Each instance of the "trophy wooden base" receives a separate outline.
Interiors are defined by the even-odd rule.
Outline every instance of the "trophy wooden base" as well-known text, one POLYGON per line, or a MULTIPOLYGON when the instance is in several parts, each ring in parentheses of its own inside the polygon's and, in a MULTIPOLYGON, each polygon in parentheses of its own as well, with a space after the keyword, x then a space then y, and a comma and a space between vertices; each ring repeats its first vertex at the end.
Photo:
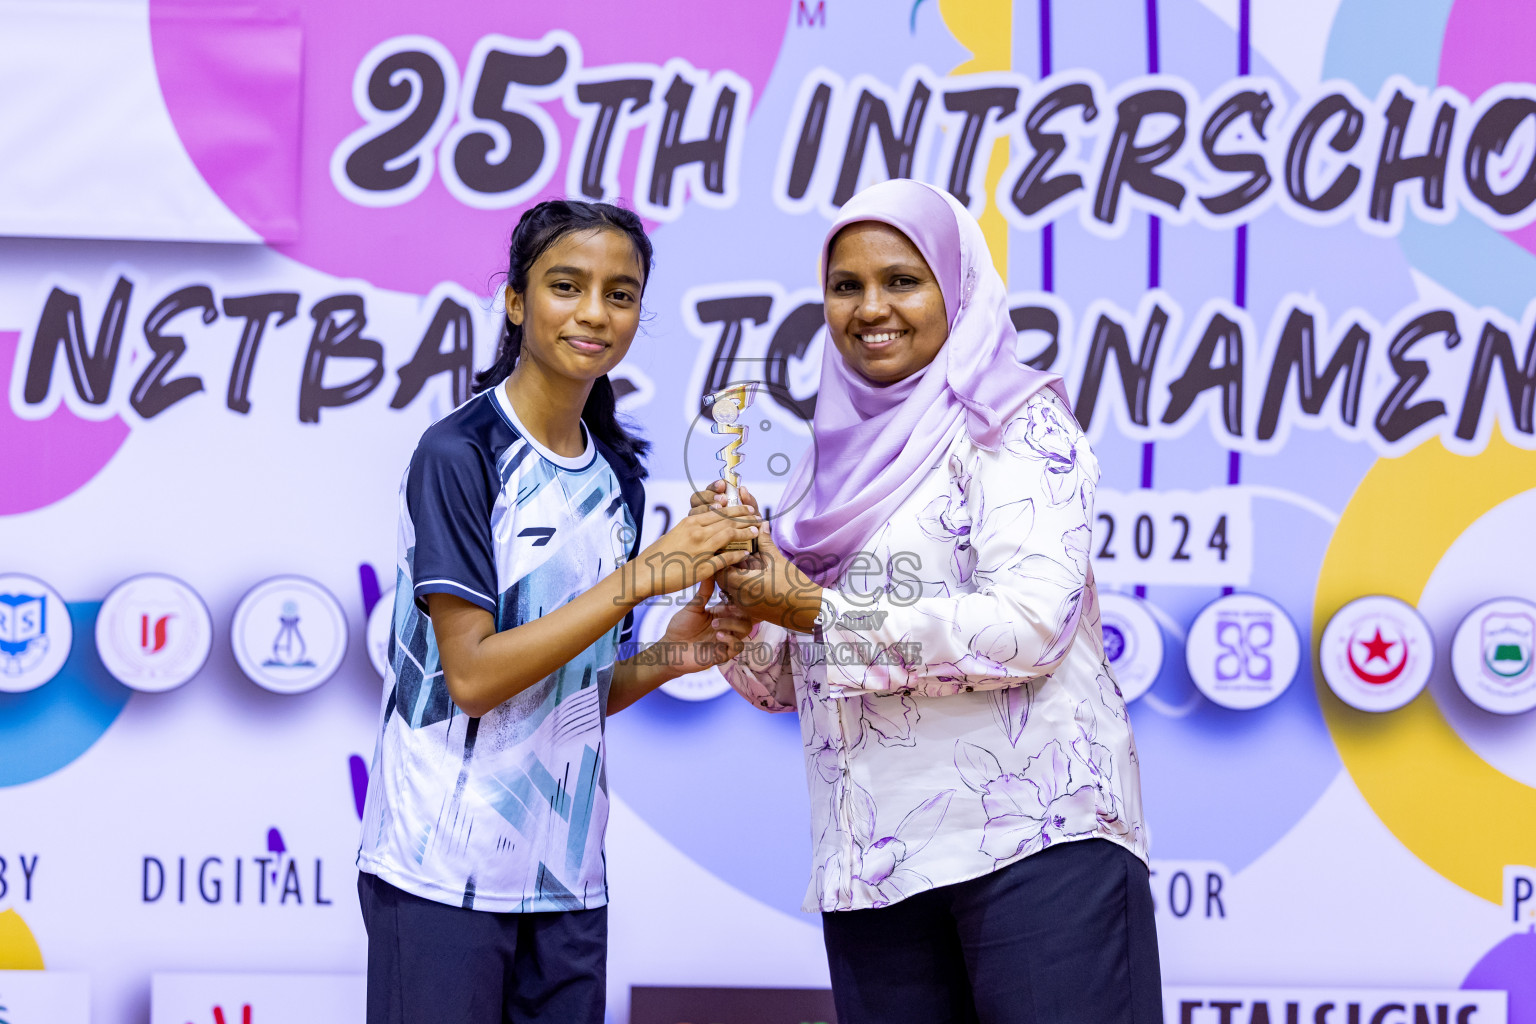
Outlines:
POLYGON ((758 552, 758 547, 756 539, 741 541, 734 541, 726 545, 722 550, 725 551, 748 551, 754 554, 758 552))

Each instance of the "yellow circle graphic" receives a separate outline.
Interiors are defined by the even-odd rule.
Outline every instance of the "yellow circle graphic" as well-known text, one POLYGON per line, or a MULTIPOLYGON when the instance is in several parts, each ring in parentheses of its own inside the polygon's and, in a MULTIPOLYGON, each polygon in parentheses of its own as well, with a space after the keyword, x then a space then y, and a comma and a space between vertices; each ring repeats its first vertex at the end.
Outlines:
POLYGON ((45 967, 42 954, 31 931, 18 913, 12 908, 0 914, 0 970, 41 970, 45 967))
MULTIPOLYGON (((1501 902, 1503 865, 1529 863, 1536 845, 1536 789, 1511 778, 1487 763, 1460 738, 1445 719, 1428 690, 1397 711, 1380 714, 1360 712, 1341 702, 1323 683, 1314 648, 1314 679, 1322 711, 1344 766, 1375 813, 1404 846, 1439 874, 1470 892, 1495 903, 1501 902)), ((1517 449, 1496 434, 1485 451, 1474 457, 1455 456, 1434 439, 1400 458, 1377 460, 1344 510, 1324 558, 1314 599, 1313 637, 1320 637, 1327 622, 1346 602, 1365 594, 1391 595, 1416 606, 1435 567, 1455 540, 1489 509, 1536 486, 1536 452, 1517 449)))

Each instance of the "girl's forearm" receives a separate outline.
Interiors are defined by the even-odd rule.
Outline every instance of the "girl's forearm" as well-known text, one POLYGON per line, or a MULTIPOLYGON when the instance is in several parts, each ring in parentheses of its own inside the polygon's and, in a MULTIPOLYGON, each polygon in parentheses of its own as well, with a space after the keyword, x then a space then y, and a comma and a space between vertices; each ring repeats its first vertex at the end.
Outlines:
POLYGON ((666 641, 661 641, 629 658, 615 664, 607 705, 607 713, 612 714, 624 709, 669 681, 683 674, 683 669, 676 663, 676 659, 666 656, 666 641))
POLYGON ((555 672, 575 655, 595 643, 649 594, 637 593, 637 575, 630 562, 566 604, 514 628, 497 633, 493 617, 483 609, 451 595, 429 594, 429 608, 439 642, 447 688, 456 705, 469 716, 479 717, 555 672))

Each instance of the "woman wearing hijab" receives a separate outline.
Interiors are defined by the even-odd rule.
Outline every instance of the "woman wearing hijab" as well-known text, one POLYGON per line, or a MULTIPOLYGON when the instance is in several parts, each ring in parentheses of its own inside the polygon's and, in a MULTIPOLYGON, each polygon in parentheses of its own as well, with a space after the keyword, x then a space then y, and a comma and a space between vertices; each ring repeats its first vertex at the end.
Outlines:
MULTIPOLYGON (((800 712, 811 800, 814 859, 806 910, 821 909, 839 1024, 1121 1024, 1161 1022, 1160 979, 1135 747, 1126 708, 1103 652, 1095 588, 1088 564, 1097 464, 1069 410, 1061 380, 1017 363, 1005 289, 975 219, 949 195, 912 180, 894 180, 868 188, 845 205, 822 250, 827 332, 811 453, 797 466, 784 493, 806 497, 776 520, 756 559, 728 575, 726 586, 757 623, 752 651, 723 667, 732 685, 758 708, 800 712)), ((696 513, 725 499, 708 490, 693 496, 696 513)))

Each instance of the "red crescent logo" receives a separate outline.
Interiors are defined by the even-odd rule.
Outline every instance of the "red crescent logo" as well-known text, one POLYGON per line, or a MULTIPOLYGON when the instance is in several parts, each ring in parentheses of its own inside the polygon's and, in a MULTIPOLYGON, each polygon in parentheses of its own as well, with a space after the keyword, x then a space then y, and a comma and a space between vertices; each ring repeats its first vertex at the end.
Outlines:
MULTIPOLYGON (((1346 644, 1346 654, 1349 666, 1360 680, 1370 685, 1385 685, 1393 681, 1402 674, 1407 665, 1408 659, 1406 648, 1402 660, 1397 666, 1382 673, 1373 673, 1362 667, 1354 658, 1354 651, 1355 637, 1352 633, 1346 644)), ((1378 630, 1377 639, 1381 639, 1378 630)))

